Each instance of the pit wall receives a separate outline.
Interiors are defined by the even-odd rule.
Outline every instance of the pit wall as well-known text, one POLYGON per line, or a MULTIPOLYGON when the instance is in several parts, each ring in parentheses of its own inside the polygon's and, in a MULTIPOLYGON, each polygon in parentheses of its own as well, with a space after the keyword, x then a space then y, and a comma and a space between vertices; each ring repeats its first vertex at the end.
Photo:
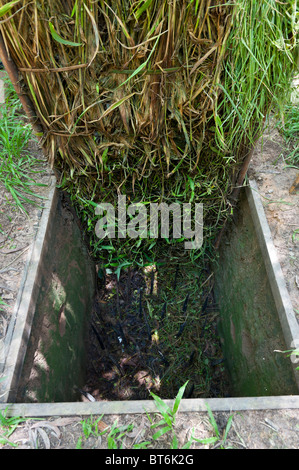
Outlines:
POLYGON ((35 302, 31 307, 32 324, 20 380, 11 391, 8 401, 19 402, 62 402, 75 400, 76 392, 74 384, 80 387, 84 381, 85 355, 86 346, 84 342, 91 311, 95 285, 94 267, 90 259, 74 214, 70 210, 63 196, 55 190, 43 247, 40 257, 39 267, 35 282, 38 291, 35 302))
MULTIPOLYGON (((296 382, 298 375, 294 370, 292 363, 286 355, 273 351, 278 350, 284 351, 290 348, 292 337, 298 335, 298 327, 292 315, 292 306, 287 305, 285 311, 280 315, 281 306, 277 300, 277 288, 285 289, 283 278, 279 280, 278 285, 274 285, 274 278, 280 268, 279 264, 271 265, 272 271, 267 270, 266 251, 272 243, 270 237, 267 244, 264 237, 269 235, 269 229, 268 225, 256 227, 261 217, 265 223, 265 216, 262 207, 258 207, 259 219, 255 219, 254 212, 256 205, 249 207, 253 197, 257 198, 256 186, 252 182, 252 186, 247 192, 243 191, 236 214, 224 237, 220 248, 218 262, 215 271, 215 295, 220 311, 219 333, 221 338, 226 367, 231 379, 232 395, 242 397, 286 395, 298 394, 298 386, 296 382), (262 236, 264 240, 259 240, 258 231, 263 230, 262 236), (287 327, 293 328, 291 335, 287 327)), ((254 202, 260 204, 260 200, 254 202)))

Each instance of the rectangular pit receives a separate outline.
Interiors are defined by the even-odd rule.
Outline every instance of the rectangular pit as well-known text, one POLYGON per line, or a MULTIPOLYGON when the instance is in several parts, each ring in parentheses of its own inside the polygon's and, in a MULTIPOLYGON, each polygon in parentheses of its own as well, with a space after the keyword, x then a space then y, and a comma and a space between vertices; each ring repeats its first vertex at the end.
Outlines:
MULTIPOLYGON (((23 292, 19 299, 14 320, 10 326, 6 347, 7 354, 2 374, 7 380, 1 384, 2 409, 11 402, 11 411, 28 415, 120 413, 135 413, 154 410, 154 405, 151 400, 78 402, 72 386, 85 383, 83 378, 86 356, 84 344, 92 306, 95 279, 93 266, 86 255, 80 236, 80 230, 54 188, 48 205, 45 209, 24 282, 23 292), (34 380, 30 391, 32 404, 21 401, 30 376, 34 379, 34 374, 38 374, 38 388, 34 389, 34 380), (52 321, 43 323, 45 308, 49 310, 52 321)), ((294 339, 299 338, 298 327, 273 245, 263 209, 253 181, 243 196, 235 228, 231 230, 229 239, 224 239, 220 252, 219 264, 215 271, 215 292, 220 311, 220 330, 227 367, 233 389, 230 397, 216 398, 192 398, 182 400, 181 411, 195 411, 206 410, 205 402, 214 410, 285 408, 299 407, 298 392, 298 374, 292 362, 283 355, 274 352, 275 349, 288 349, 294 339)))

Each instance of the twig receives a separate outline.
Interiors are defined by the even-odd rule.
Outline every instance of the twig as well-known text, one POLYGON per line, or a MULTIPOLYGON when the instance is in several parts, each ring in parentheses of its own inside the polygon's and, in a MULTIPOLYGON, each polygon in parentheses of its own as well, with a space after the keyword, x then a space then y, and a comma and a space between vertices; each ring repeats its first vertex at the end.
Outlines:
MULTIPOLYGON (((0 251, 0 253, 5 255, 17 252, 23 249, 24 249, 24 247, 20 247, 21 248, 15 248, 17 249, 10 250, 6 252, 4 252, 0 251)), ((30 245, 27 245, 27 247, 25 247, 26 248, 30 245)))
POLYGON ((279 432, 279 428, 276 425, 266 418, 264 422, 262 421, 260 421, 263 425, 268 427, 276 432, 279 432))
POLYGON ((57 68, 30 68, 20 67, 19 70, 23 72, 33 73, 37 73, 62 72, 75 70, 87 67, 88 64, 78 64, 76 65, 68 66, 57 68))
POLYGON ((28 249, 30 245, 28 245, 18 256, 7 265, 0 271, 0 273, 3 272, 4 272, 4 270, 10 266, 25 253, 28 249))
POLYGON ((14 227, 12 226, 9 231, 6 237, 2 243, 3 245, 2 244, 3 248, 10 235, 14 227))
POLYGON ((7 290, 13 292, 15 292, 15 289, 12 289, 6 286, 2 285, 0 285, 0 289, 7 290))
POLYGON ((211 273, 207 279, 200 285, 200 288, 202 288, 210 279, 214 274, 215 273, 211 273))
POLYGON ((14 271, 18 272, 19 270, 15 268, 4 268, 0 270, 0 273, 4 273, 8 271, 14 271))

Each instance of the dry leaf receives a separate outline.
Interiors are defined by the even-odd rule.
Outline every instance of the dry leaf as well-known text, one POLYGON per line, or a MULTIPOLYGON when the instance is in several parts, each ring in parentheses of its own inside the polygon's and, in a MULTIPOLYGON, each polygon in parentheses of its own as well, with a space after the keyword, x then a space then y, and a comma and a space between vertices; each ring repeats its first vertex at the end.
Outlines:
POLYGON ((50 447, 50 441, 48 436, 46 432, 41 428, 37 428, 37 430, 42 438, 43 442, 44 440, 45 447, 46 449, 50 449, 51 445, 50 447))
POLYGON ((36 423, 31 426, 31 430, 33 428, 39 428, 37 429, 44 427, 48 428, 53 431, 58 439, 60 438, 61 433, 58 427, 49 422, 45 421, 40 422, 36 423))
POLYGON ((98 424, 98 428, 100 432, 102 432, 108 428, 109 427, 105 422, 101 421, 99 421, 98 424))
POLYGON ((59 418, 49 423, 53 426, 67 426, 74 423, 74 422, 78 422, 78 418, 71 418, 68 417, 64 418, 59 418))
POLYGON ((37 434, 36 430, 32 430, 30 427, 29 432, 29 437, 30 443, 32 448, 37 449, 37 434))

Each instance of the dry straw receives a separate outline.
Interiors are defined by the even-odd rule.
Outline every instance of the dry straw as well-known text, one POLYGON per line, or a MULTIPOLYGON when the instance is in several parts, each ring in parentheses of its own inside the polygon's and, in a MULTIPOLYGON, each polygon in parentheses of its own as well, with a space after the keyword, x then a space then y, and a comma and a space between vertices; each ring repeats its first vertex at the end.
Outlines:
POLYGON ((295 67, 297 1, 293 0, 283 2, 247 0, 106 0, 40 0, 7 2, 0 0, 1 32, 8 52, 19 70, 22 88, 31 99, 43 130, 43 145, 51 163, 60 172, 62 184, 89 221, 94 208, 89 203, 116 198, 117 192, 125 193, 132 200, 147 202, 154 201, 202 202, 205 207, 206 240, 211 240, 231 212, 232 196, 243 163, 261 132, 265 117, 273 105, 283 100, 295 67))

